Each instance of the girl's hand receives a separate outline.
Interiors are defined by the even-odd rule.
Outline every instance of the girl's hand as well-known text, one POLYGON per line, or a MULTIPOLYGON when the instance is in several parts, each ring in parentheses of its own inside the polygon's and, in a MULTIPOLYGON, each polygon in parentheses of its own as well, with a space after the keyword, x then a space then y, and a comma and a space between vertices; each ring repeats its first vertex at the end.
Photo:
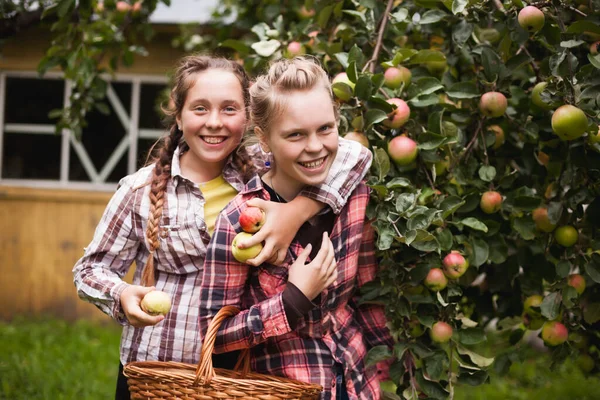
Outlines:
POLYGON ((148 292, 155 290, 155 287, 146 287, 135 285, 129 285, 121 294, 120 298, 121 306, 130 324, 135 327, 141 327, 155 325, 164 319, 163 315, 156 316, 152 316, 146 313, 142 310, 140 305, 143 298, 148 292))
POLYGON ((333 283, 336 279, 338 274, 333 245, 326 232, 323 235, 321 247, 315 258, 310 263, 305 264, 306 260, 310 254, 312 246, 309 244, 300 254, 296 260, 291 266, 288 273, 288 281, 292 283, 311 301, 319 295, 322 291, 333 283))
POLYGON ((265 211, 266 217, 266 222, 257 233, 254 234, 252 238, 239 243, 240 248, 247 248, 264 241, 264 246, 261 252, 254 258, 247 261, 247 264, 257 266, 265 262, 275 265, 281 265, 285 259, 290 244, 296 235, 303 223, 307 220, 311 210, 306 210, 296 206, 291 203, 280 203, 267 201, 256 198, 248 201, 248 206, 254 206, 260 208, 265 211))

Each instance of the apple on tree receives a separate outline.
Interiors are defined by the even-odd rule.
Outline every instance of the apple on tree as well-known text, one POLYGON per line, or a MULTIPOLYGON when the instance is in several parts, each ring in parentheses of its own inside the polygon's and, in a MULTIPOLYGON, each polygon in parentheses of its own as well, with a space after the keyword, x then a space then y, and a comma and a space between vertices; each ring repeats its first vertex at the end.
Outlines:
POLYGON ((388 119, 384 120, 383 123, 386 126, 393 129, 397 129, 403 126, 407 122, 410 117, 410 109, 408 105, 404 100, 397 98, 391 98, 387 100, 388 103, 396 106, 396 108, 388 115, 388 119))
POLYGON ((287 48, 286 55, 288 58, 292 58, 306 53, 306 51, 304 47, 301 43, 296 41, 293 41, 288 44, 287 48))
POLYGON ((482 211, 488 214, 492 214, 497 212, 501 209, 502 203, 502 197, 499 192, 493 191, 486 191, 482 196, 480 202, 480 207, 482 211))
POLYGON ((553 107, 549 104, 544 102, 541 97, 541 94, 548 84, 547 82, 538 82, 533 88, 531 94, 531 100, 533 104, 542 109, 547 110, 551 109, 553 107))
POLYGON ((583 276, 579 274, 571 274, 568 278, 568 285, 574 288, 579 295, 581 295, 585 290, 586 286, 586 282, 583 276))
POLYGON ((416 142, 406 136, 402 135, 393 138, 388 144, 388 152, 391 158, 397 165, 401 166, 405 166, 410 164, 417 158, 418 150, 416 142))
POLYGON ((505 112, 507 108, 508 104, 506 97, 502 93, 498 92, 488 92, 483 94, 480 100, 479 107, 480 111, 487 117, 498 117, 502 116, 505 112))
POLYGON ((425 286, 431 290, 437 292, 442 290, 447 287, 448 282, 447 278, 444 273, 440 268, 432 268, 428 273, 424 281, 425 286))
POLYGON ((545 23, 545 17, 543 12, 536 7, 532 6, 527 6, 520 10, 518 17, 518 22, 520 26, 524 29, 529 32, 536 32, 542 29, 545 23))
POLYGON ((448 323, 441 321, 434 323, 432 327, 430 332, 430 336, 433 341, 437 343, 447 343, 451 338, 453 334, 453 329, 448 323))
POLYGON ((588 130, 588 122, 586 114, 580 109, 572 105, 563 105, 554 111, 551 121, 552 128, 555 134, 562 140, 567 141, 576 139, 582 136, 588 130))
POLYGON ((340 100, 344 102, 349 101, 353 94, 355 83, 350 80, 345 72, 340 72, 342 73, 337 74, 332 81, 332 89, 335 96, 340 100))
POLYGON ((557 346, 565 342, 568 338, 568 331, 566 327, 562 323, 555 321, 551 321, 544 323, 542 329, 541 336, 546 345, 551 346, 557 346))
POLYGON ((526 327, 531 330, 536 330, 542 327, 545 322, 539 310, 532 308, 535 307, 540 307, 543 301, 543 297, 540 295, 530 295, 524 302, 523 322, 526 327))
POLYGON ((557 226, 551 223, 548 216, 548 212, 547 208, 543 207, 539 207, 532 211, 532 217, 535 223, 537 229, 547 233, 552 232, 555 228, 557 226))
POLYGON ((446 255, 443 260, 443 271, 446 277, 450 279, 457 279, 461 277, 465 273, 469 266, 468 261, 457 251, 453 251, 446 255))
POLYGON ((369 141, 367 137, 364 133, 355 131, 353 131, 348 133, 343 137, 346 139, 350 140, 355 141, 363 145, 364 147, 369 148, 369 141))
POLYGON ((408 68, 401 66, 396 67, 391 67, 387 69, 384 73, 384 83, 388 88, 393 89, 397 89, 404 85, 404 87, 408 86, 411 80, 412 75, 410 70, 408 68))
POLYGON ((555 239, 557 243, 564 247, 570 247, 577 243, 578 239, 578 233, 576 229, 572 226, 566 225, 567 226, 562 226, 556 229, 554 233, 555 239))

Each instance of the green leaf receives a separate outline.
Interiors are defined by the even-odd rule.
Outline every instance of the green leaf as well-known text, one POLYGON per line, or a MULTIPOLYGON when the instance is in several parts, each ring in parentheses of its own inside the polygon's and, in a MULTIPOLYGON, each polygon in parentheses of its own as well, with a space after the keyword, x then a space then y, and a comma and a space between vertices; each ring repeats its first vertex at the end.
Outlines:
POLYGON ((369 128, 373 125, 381 122, 387 119, 388 118, 387 114, 383 111, 378 109, 371 109, 366 112, 364 116, 365 122, 365 130, 369 128))
POLYGON ((468 0, 453 0, 452 5, 452 11, 454 15, 461 13, 462 13, 468 4, 468 0))
POLYGON ((599 283, 600 283, 600 264, 594 261, 595 260, 590 260, 590 261, 584 264, 584 267, 586 272, 594 282, 599 283))
POLYGON ((386 184, 386 188, 393 189, 401 187, 403 188, 412 186, 411 181, 406 178, 400 177, 396 177, 386 184))
POLYGON ((558 316, 560 308, 561 300, 561 296, 559 292, 553 292, 545 297, 542 302, 540 306, 541 312, 544 317, 549 320, 554 320, 558 316))
POLYGON ((281 44, 278 40, 272 39, 265 41, 260 41, 252 44, 251 46, 257 54, 263 57, 269 57, 275 53, 279 48, 281 44))
POLYGON ((444 229, 436 233, 436 239, 438 242, 442 251, 448 251, 452 249, 452 234, 450 230, 448 229, 444 229))
POLYGON ((569 275, 569 274, 571 267, 570 262, 566 260, 560 260, 556 265, 556 273, 560 278, 564 278, 569 275))
POLYGON ((492 182, 494 179, 496 175, 496 171, 495 167, 491 166, 482 165, 479 170, 478 172, 480 179, 486 182, 492 182))
POLYGON ((472 386, 477 386, 481 385, 489 380, 489 376, 487 371, 479 370, 481 371, 470 371, 465 369, 461 369, 458 378, 458 382, 461 384, 466 384, 472 386))
POLYGON ((413 98, 433 93, 439 90, 444 88, 441 82, 437 79, 433 77, 424 77, 413 83, 409 86, 408 93, 408 97, 413 98))
POLYGON ((477 88, 476 84, 473 82, 460 82, 452 85, 446 92, 448 96, 453 98, 462 99, 475 98, 480 96, 481 94, 477 88))
POLYGON ((557 224, 562 214, 563 207, 561 203, 559 202, 551 202, 548 206, 548 216, 550 223, 555 224, 557 224))
POLYGON ((583 311, 584 319, 588 324, 593 324, 599 321, 600 321, 600 303, 590 303, 585 306, 585 307, 583 311))
POLYGON ((356 66, 356 61, 352 60, 350 60, 350 55, 349 58, 349 63, 347 69, 346 67, 346 72, 349 80, 354 83, 356 83, 358 78, 358 72, 356 66))
POLYGON ((437 382, 430 381, 425 378, 421 370, 418 370, 416 374, 417 383, 418 383, 424 393, 431 398, 439 400, 444 400, 448 398, 449 393, 437 382))
POLYGON ((431 150, 436 149, 447 141, 447 138, 444 136, 430 132, 426 132, 421 134, 417 137, 418 145, 419 150, 431 150))
POLYGON ((369 350, 366 356, 365 361, 366 366, 374 365, 379 362, 390 358, 393 356, 392 352, 387 345, 380 345, 374 347, 369 350))
POLYGON ((579 40, 567 40, 569 41, 564 41, 560 42, 560 46, 564 48, 572 48, 580 46, 582 44, 586 43, 585 41, 579 40))
POLYGON ((60 18, 64 18, 74 4, 76 0, 60 0, 57 7, 57 13, 60 18))
POLYGON ((374 154, 373 167, 375 168, 377 176, 379 177, 379 181, 383 181, 384 177, 386 176, 390 169, 390 160, 388 155, 386 151, 380 148, 374 147, 374 154))
POLYGON ((483 368, 490 366, 493 362, 495 358, 487 358, 480 355, 466 348, 459 344, 457 344, 457 350, 459 354, 469 357, 470 361, 476 365, 483 368))
POLYGON ((409 12, 408 11, 406 8, 400 8, 399 10, 394 13, 393 13, 390 15, 395 22, 397 23, 405 21, 407 17, 409 12))
POLYGON ((423 358, 423 366, 429 378, 433 380, 437 380, 440 376, 444 370, 444 365, 448 362, 448 358, 447 354, 443 351, 436 351, 431 355, 427 357, 423 358))
POLYGON ((489 248, 488 244, 484 240, 477 238, 472 238, 472 249, 473 253, 471 259, 474 266, 478 267, 484 264, 488 260, 489 256, 489 248))
POLYGON ((449 216, 453 214, 457 210, 466 203, 462 198, 455 196, 450 196, 443 200, 439 207, 443 211, 442 218, 445 219, 449 216))
POLYGON ((317 22, 321 29, 324 29, 327 25, 331 16, 333 9, 334 5, 329 5, 325 7, 323 7, 323 8, 319 13, 317 17, 317 22))
POLYGON ((497 80, 500 74, 500 69, 502 62, 498 54, 489 48, 484 47, 481 54, 482 58, 482 62, 484 69, 485 76, 487 77, 488 81, 493 82, 497 80))
POLYGON ((452 33, 452 37, 454 42, 461 46, 470 38, 473 31, 473 25, 465 20, 466 19, 461 19, 453 28, 452 33))
POLYGON ((536 227, 534 221, 529 217, 521 217, 513 219, 512 223, 513 229, 517 231, 523 239, 527 240, 531 240, 535 238, 536 227))
POLYGON ((223 47, 231 48, 242 54, 246 54, 250 52, 250 47, 243 42, 239 40, 229 39, 226 40, 220 43, 220 46, 223 47))
POLYGON ((477 219, 472 217, 468 217, 460 221, 463 225, 470 227, 472 229, 485 232, 488 232, 488 229, 486 225, 477 219))
POLYGON ((398 196, 396 200, 396 209, 398 213, 402 214, 406 212, 412 208, 416 201, 416 195, 412 193, 403 193, 399 195, 398 196))
POLYGON ((595 33, 600 34, 600 27, 597 23, 590 21, 585 20, 581 21, 577 21, 573 23, 567 28, 566 33, 583 33, 589 31, 595 33))
POLYGON ((419 22, 419 24, 423 25, 428 24, 432 24, 440 21, 444 19, 444 18, 449 15, 445 12, 439 9, 433 9, 425 12, 422 16, 419 22))
MULTIPOLYGON (((373 87, 373 83, 369 77, 363 74, 358 80, 356 84, 354 92, 357 98, 364 101, 368 100, 370 98, 373 87)), ((386 117, 387 119, 387 114, 386 117)))
POLYGON ((345 70, 347 68, 349 64, 348 57, 349 57, 348 53, 342 52, 338 52, 340 53, 335 53, 334 56, 337 60, 342 66, 345 70))
POLYGON ((590 62, 595 68, 600 69, 600 54, 593 55, 590 53, 588 53, 587 57, 590 62))
POLYGON ((420 50, 417 54, 411 57, 409 61, 410 64, 420 64, 424 63, 442 61, 446 60, 445 54, 440 51, 434 50, 420 50))

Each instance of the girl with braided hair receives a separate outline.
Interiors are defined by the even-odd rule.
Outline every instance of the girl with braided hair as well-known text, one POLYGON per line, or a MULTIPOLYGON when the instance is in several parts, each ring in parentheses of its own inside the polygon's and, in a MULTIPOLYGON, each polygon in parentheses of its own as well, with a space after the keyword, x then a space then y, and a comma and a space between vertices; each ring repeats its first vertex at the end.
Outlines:
MULTIPOLYGON (((122 179, 107 207, 90 244, 73 269, 75 286, 81 298, 92 303, 123 326, 120 356, 121 363, 152 360, 198 363, 203 338, 198 330, 199 294, 206 251, 218 213, 244 186, 248 178, 256 172, 265 171, 271 157, 257 146, 244 148, 238 146, 247 127, 250 81, 241 65, 226 59, 195 55, 182 58, 177 68, 166 120, 170 133, 157 144, 156 159, 135 173, 122 179), (167 316, 152 316, 141 310, 140 303, 145 294, 154 289, 164 291, 171 297, 172 307, 167 316), (122 280, 134 262, 137 266, 132 285, 122 280)), ((267 221, 260 231, 245 243, 246 247, 265 241, 263 250, 252 262, 257 265, 267 260, 276 264, 281 263, 296 232, 303 223, 327 206, 337 213, 344 206, 348 196, 360 182, 370 166, 372 156, 368 150, 353 142, 340 140, 338 154, 324 183, 306 188, 296 200, 285 205, 256 199, 252 204, 263 208, 267 214, 267 221)), ((126 382, 120 370, 116 399, 129 398, 126 382)))

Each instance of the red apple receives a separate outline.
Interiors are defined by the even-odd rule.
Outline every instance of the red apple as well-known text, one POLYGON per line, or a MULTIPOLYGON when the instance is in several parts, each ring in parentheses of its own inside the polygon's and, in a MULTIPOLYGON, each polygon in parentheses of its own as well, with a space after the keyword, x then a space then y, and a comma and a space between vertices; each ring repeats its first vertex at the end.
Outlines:
POLYGON ((600 40, 599 42, 595 42, 590 45, 590 53, 593 55, 595 55, 599 53, 600 51, 600 40))
POLYGON ((547 208, 541 207, 532 210, 532 217, 535 223, 537 229, 547 233, 552 232, 555 228, 557 226, 551 223, 548 217, 548 212, 547 208))
POLYGON ((302 55, 306 53, 304 46, 299 42, 295 41, 288 43, 286 54, 288 58, 292 58, 296 56, 302 55))
POLYGON ((567 141, 576 139, 582 136, 588 130, 588 122, 586 114, 580 109, 571 105, 563 105, 554 111, 551 121, 552 128, 555 134, 561 139, 567 141))
POLYGON ((469 266, 468 262, 458 251, 453 251, 446 255, 443 260, 443 271, 446 277, 453 279, 457 279, 461 277, 465 273, 469 266))
POLYGON ((418 153, 417 143, 411 139, 405 136, 401 135, 393 138, 388 144, 388 152, 393 161, 398 165, 403 166, 411 164, 416 158, 418 153))
POLYGON ((332 81, 333 88, 332 90, 336 97, 342 101, 348 101, 353 96, 353 92, 355 85, 348 77, 345 72, 340 72, 342 73, 337 74, 332 81), (335 85, 339 83, 342 83, 346 85, 335 85))
POLYGON ((344 138, 350 140, 355 141, 363 145, 364 147, 369 148, 369 141, 365 134, 361 132, 352 131, 354 132, 352 132, 347 133, 344 137, 344 138))
POLYGON ((118 1, 116 4, 116 10, 121 13, 125 13, 129 11, 131 8, 131 7, 127 2, 123 1, 118 1))
POLYGON ((430 334, 431 338, 434 342, 441 343, 445 343, 449 341, 453 333, 453 329, 450 325, 445 322, 440 321, 435 323, 434 323, 431 329, 430 334))
POLYGON ((387 100, 388 103, 396 106, 396 109, 391 112, 388 116, 388 119, 384 120, 383 123, 386 126, 393 129, 397 129, 403 126, 407 122, 410 117, 410 109, 406 102, 398 98, 392 98, 387 100))
POLYGON ((482 196, 480 202, 480 207, 482 211, 488 214, 492 214, 497 212, 501 209, 502 203, 502 197, 499 192, 493 191, 486 191, 482 196))
POLYGON ((448 281, 443 271, 439 268, 432 268, 429 272, 424 281, 425 286, 426 286, 431 290, 437 292, 443 290, 447 285, 448 281))
POLYGON ((239 218, 239 222, 241 227, 243 231, 250 233, 254 233, 258 231, 264 224, 266 220, 266 216, 265 211, 257 207, 246 207, 241 213, 239 218))
POLYGON ((300 19, 307 19, 313 17, 315 14, 315 9, 307 9, 303 4, 300 8, 299 10, 298 8, 297 14, 300 19))
POLYGON ((540 30, 544 25, 545 21, 545 17, 543 12, 537 8, 533 6, 526 6, 519 12, 518 17, 518 22, 521 27, 529 32, 536 32, 540 30))
POLYGON ((575 288, 576 292, 580 295, 585 291, 586 286, 586 282, 583 276, 579 274, 571 274, 568 278, 568 285, 574 288, 575 288))
POLYGON ((140 1, 138 1, 134 3, 132 7, 132 13, 135 14, 139 14, 141 10, 142 6, 142 2, 140 1))
POLYGON ((483 94, 480 100, 479 107, 480 111, 487 117, 497 117, 502 116, 505 112, 507 108, 507 99, 502 93, 498 92, 488 92, 483 94))
POLYGON ((564 247, 570 247, 577 243, 578 239, 578 231, 574 227, 566 225, 567 226, 562 226, 556 229, 555 234, 554 232, 555 239, 557 243, 564 247))
POLYGON ((404 83, 404 87, 408 86, 411 80, 412 75, 410 70, 402 66, 397 67, 391 67, 386 70, 384 74, 384 82, 386 86, 392 89, 399 89, 404 83))
POLYGON ((567 340, 568 336, 568 331, 566 327, 561 323, 556 321, 549 321, 544 324, 542 330, 541 335, 543 340, 547 345, 551 346, 555 346, 559 345, 563 343, 567 340))

